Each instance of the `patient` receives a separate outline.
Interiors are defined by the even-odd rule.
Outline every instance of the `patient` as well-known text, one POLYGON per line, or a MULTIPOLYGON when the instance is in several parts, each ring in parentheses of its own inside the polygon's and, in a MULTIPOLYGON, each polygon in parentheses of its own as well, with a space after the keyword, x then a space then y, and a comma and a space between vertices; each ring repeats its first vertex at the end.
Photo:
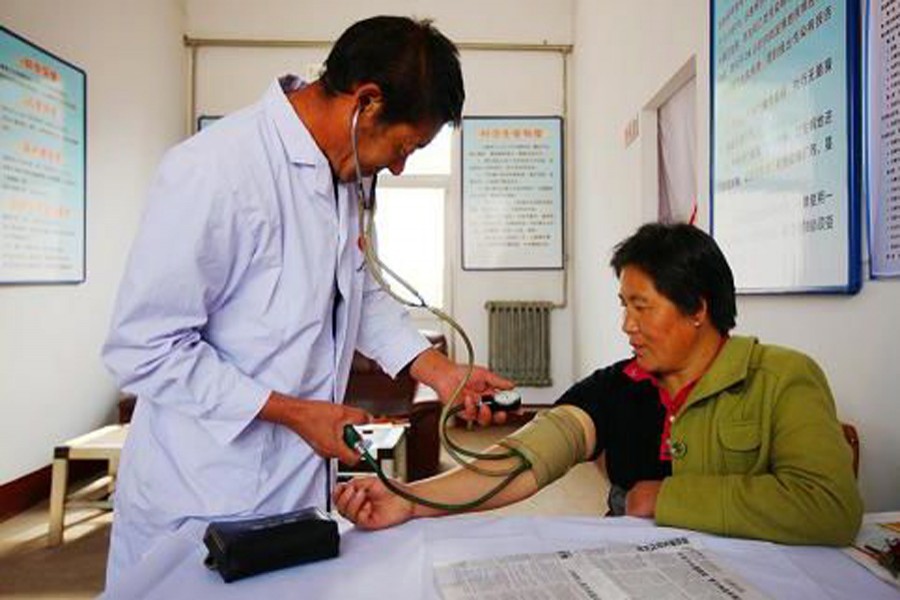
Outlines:
MULTIPOLYGON (((480 511, 524 500, 580 462, 604 457, 611 486, 608 514, 655 518, 656 524, 792 544, 843 545, 850 544, 860 524, 862 508, 852 469, 851 449, 845 442, 825 375, 811 358, 793 350, 759 343, 755 338, 728 335, 735 324, 736 309, 733 277, 725 258, 711 237, 691 225, 647 224, 616 247, 611 265, 619 279, 624 331, 633 350, 633 356, 599 370, 570 388, 548 411, 494 446, 494 451, 516 451, 532 465, 501 492, 479 507, 480 511)), ((438 516, 447 512, 411 503, 389 492, 377 478, 363 478, 338 486, 333 497, 340 512, 363 529, 378 529, 402 523, 412 518, 438 516)), ((466 502, 494 487, 499 479, 459 468, 404 487, 417 495, 442 502, 466 502)), ((519 459, 512 456, 504 461, 475 461, 486 469, 517 466, 519 459)))

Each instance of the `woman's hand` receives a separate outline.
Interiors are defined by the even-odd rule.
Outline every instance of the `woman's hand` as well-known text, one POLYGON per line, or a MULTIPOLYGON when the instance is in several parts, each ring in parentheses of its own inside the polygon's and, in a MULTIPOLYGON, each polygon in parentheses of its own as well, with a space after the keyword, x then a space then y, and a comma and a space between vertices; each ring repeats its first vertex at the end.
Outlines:
POLYGON ((655 509, 657 497, 663 481, 648 480, 636 482, 626 495, 626 515, 630 516, 650 518, 655 517, 655 509))
POLYGON ((333 495, 333 499, 339 513, 362 529, 373 530, 386 528, 406 522, 413 517, 413 504, 389 491, 377 477, 357 477, 346 483, 336 485, 333 495))

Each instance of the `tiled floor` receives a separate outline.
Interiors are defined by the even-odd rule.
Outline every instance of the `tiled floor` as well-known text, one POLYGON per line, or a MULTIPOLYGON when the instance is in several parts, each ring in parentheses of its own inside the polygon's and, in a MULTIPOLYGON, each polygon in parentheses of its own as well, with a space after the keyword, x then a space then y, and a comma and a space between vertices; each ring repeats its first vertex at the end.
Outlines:
MULTIPOLYGON (((45 503, 0 524, 0 598, 43 599, 79 599, 96 597, 102 590, 111 519, 111 515, 94 510, 67 511, 65 543, 57 548, 46 548, 47 507, 45 503)), ((563 478, 526 501, 495 511, 500 514, 585 515, 602 515, 607 488, 606 480, 593 464, 581 464, 563 478)), ((482 449, 509 432, 510 428, 496 427, 471 431, 455 430, 454 439, 465 447, 482 449)), ((446 457, 441 466, 448 469, 452 464, 446 457)))
POLYGON ((66 520, 65 543, 57 548, 47 548, 48 507, 46 502, 0 524, 0 598, 57 599, 71 599, 94 598, 102 591, 111 519, 111 514, 95 510, 67 510, 66 520))

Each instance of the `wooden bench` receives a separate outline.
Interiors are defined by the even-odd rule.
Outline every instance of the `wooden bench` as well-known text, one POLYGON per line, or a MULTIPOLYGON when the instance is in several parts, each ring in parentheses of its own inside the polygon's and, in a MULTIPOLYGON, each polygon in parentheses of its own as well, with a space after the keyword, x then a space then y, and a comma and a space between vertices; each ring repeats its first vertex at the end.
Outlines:
POLYGON ((128 425, 109 425, 67 441, 55 447, 52 468, 52 476, 50 502, 48 545, 57 546, 62 543, 65 513, 66 508, 85 507, 112 510, 109 498, 114 489, 120 454, 127 432, 128 425), (107 474, 71 492, 67 489, 68 469, 71 460, 104 460, 108 462, 107 474))

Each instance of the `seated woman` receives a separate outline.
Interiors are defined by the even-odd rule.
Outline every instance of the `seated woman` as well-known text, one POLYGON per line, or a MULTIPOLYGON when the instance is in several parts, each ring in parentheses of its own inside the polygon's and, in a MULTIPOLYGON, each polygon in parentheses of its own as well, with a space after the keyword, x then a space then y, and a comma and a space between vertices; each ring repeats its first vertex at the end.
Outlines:
MULTIPOLYGON (((851 450, 844 439, 826 377, 813 360, 797 351, 759 343, 755 338, 728 335, 735 324, 736 307, 732 272, 713 238, 691 225, 647 224, 616 247, 611 264, 619 279, 624 331, 633 349, 633 357, 599 370, 570 388, 551 409, 499 443, 498 451, 513 449, 532 465, 478 509, 494 508, 524 499, 562 475, 576 463, 604 456, 611 485, 608 514, 652 517, 660 525, 794 544, 846 545, 852 541, 860 524, 862 508, 852 468, 851 450)), ((375 529, 396 525, 412 518, 446 514, 394 496, 377 478, 364 478, 337 487, 333 496, 340 512, 363 529, 375 529)), ((496 486, 496 478, 459 467, 449 472, 404 487, 427 499, 460 504, 496 486)), ((517 465, 516 456, 501 461, 475 461, 487 470, 517 465)))

